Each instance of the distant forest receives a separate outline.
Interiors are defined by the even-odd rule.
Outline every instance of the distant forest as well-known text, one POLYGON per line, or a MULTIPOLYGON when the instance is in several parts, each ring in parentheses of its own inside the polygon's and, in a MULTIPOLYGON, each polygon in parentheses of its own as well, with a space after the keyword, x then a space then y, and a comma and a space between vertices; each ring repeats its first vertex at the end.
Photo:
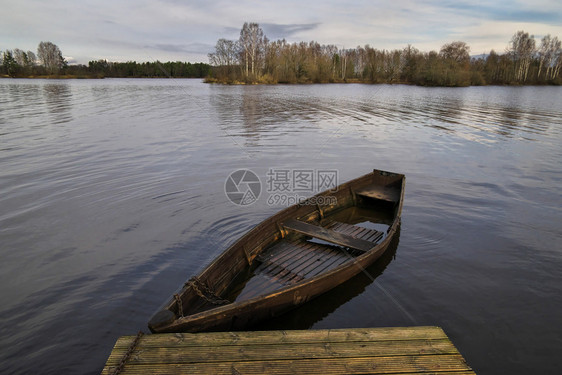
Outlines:
POLYGON ((492 50, 489 54, 478 57, 471 57, 470 48, 465 42, 455 41, 443 45, 440 51, 422 52, 410 45, 398 50, 379 50, 368 45, 351 49, 341 49, 334 45, 322 45, 316 42, 289 43, 285 40, 269 41, 257 23, 244 23, 238 40, 218 39, 214 53, 209 54, 209 61, 213 67, 207 81, 231 84, 249 84, 354 82, 371 83, 402 83, 429 86, 461 86, 495 84, 561 84, 560 69, 562 65, 562 47, 558 37, 544 36, 538 45, 534 37, 523 30, 514 34, 503 54, 492 50))
POLYGON ((70 66, 69 72, 73 71, 77 72, 69 74, 79 74, 80 70, 99 76, 106 77, 156 78, 204 78, 210 73, 211 65, 204 63, 174 62, 146 62, 142 63, 132 62, 109 62, 105 60, 89 61, 88 66, 70 66))
POLYGON ((133 61, 125 62, 109 62, 105 60, 90 61, 87 66, 82 64, 70 65, 64 59, 58 46, 50 42, 41 42, 38 47, 36 55, 33 51, 24 51, 20 49, 6 50, 0 53, 0 75, 11 77, 58 77, 81 78, 102 78, 106 77, 135 78, 203 78, 209 75, 211 67, 207 63, 168 62, 162 63, 158 61, 138 63, 133 61))
POLYGON ((87 65, 69 65, 63 57, 59 47, 50 42, 41 42, 36 52, 17 49, 0 52, 0 76, 11 77, 53 77, 86 78, 120 77, 143 78, 206 78, 206 82, 231 84, 322 83, 337 82, 378 83, 401 83, 428 86, 460 86, 498 84, 504 85, 561 84, 562 51, 561 40, 546 34, 538 44, 533 35, 523 31, 514 34, 503 53, 492 51, 486 55, 471 57, 470 48, 465 42, 455 41, 443 45, 439 51, 422 52, 410 45, 402 49, 390 50, 379 50, 368 45, 351 49, 341 49, 334 45, 322 45, 316 42, 289 43, 285 40, 270 41, 257 23, 244 23, 238 40, 218 39, 214 52, 209 54, 210 65, 205 63, 173 62, 109 62, 105 60, 90 61, 87 65))

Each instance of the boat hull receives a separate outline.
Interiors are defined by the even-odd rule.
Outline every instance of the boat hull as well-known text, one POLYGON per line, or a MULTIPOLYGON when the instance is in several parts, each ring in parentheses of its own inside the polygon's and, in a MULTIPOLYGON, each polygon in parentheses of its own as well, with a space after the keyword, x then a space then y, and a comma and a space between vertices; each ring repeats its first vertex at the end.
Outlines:
POLYGON ((289 207, 261 223, 231 246, 198 276, 196 280, 204 280, 205 285, 212 285, 214 290, 227 291, 243 267, 252 267, 259 255, 289 234, 283 227, 283 223, 296 218, 305 222, 321 223, 343 207, 351 207, 363 204, 374 210, 381 209, 390 210, 392 214, 383 238, 361 254, 351 258, 340 266, 288 286, 244 300, 232 302, 222 306, 203 306, 200 311, 189 310, 190 306, 201 304, 201 294, 194 293, 193 283, 188 283, 148 324, 152 332, 187 332, 241 330, 283 313, 305 303, 343 283, 364 270, 384 254, 394 237, 398 229, 404 197, 405 179, 403 175, 376 170, 372 173, 341 185, 336 191, 321 193, 314 197, 330 194, 338 199, 338 203, 333 207, 315 207, 305 204, 289 207))

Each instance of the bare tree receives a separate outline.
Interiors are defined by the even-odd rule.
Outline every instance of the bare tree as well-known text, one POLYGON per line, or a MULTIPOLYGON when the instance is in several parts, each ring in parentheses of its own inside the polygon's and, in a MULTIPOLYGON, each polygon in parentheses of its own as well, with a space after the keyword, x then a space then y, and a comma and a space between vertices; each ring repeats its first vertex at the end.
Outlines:
POLYGON ((554 60, 552 64, 551 79, 553 79, 557 78, 560 72, 562 65, 562 49, 561 42, 556 38, 555 37, 556 43, 554 47, 553 46, 554 54, 553 52, 554 58, 554 60))
POLYGON ((539 62, 539 66, 537 75, 540 80, 541 71, 544 66, 546 61, 550 61, 551 58, 550 53, 551 36, 548 34, 542 38, 540 47, 538 48, 539 62))
POLYGON ((236 63, 238 49, 237 42, 230 40, 223 39, 219 39, 216 44, 215 49, 215 53, 210 53, 208 56, 211 64, 217 66, 231 66, 236 63))
POLYGON ((240 33, 239 43, 241 50, 241 59, 245 67, 245 73, 247 77, 251 73, 253 77, 259 72, 255 71, 259 68, 258 64, 262 62, 268 40, 264 35, 263 31, 257 23, 249 23, 245 22, 240 33))
POLYGON ((524 83, 550 80, 558 84, 562 65, 562 48, 559 39, 546 36, 537 52, 534 37, 523 31, 517 32, 510 40, 505 54, 498 54, 492 51, 486 59, 470 58, 470 48, 465 42, 455 41, 443 45, 439 52, 434 51, 423 53, 410 45, 400 50, 379 50, 367 45, 349 49, 339 49, 333 45, 323 45, 317 42, 288 43, 286 40, 268 41, 257 23, 245 23, 240 32, 238 43, 230 41, 220 40, 217 44, 215 53, 208 55, 212 64, 220 66, 234 64, 229 77, 229 81, 239 81, 269 83, 292 83, 354 81, 369 82, 401 82, 428 85, 464 86, 473 84, 478 85, 489 83, 524 83), (529 74, 533 74, 533 80, 529 79, 529 74))
POLYGON ((545 67, 545 79, 552 79, 556 78, 560 69, 560 57, 562 48, 560 40, 556 37, 552 38, 550 33, 542 38, 540 47, 538 48, 539 61, 538 78, 540 79, 541 72, 545 67))
POLYGON ((238 49, 239 51, 238 43, 235 41, 223 39, 219 39, 216 44, 215 49, 215 53, 211 53, 208 55, 210 64, 216 66, 217 68, 218 75, 220 79, 231 79, 231 74, 232 76, 234 66, 237 62, 238 58, 238 49))
POLYGON ((340 79, 345 81, 348 75, 353 75, 354 71, 353 61, 355 50, 351 49, 340 49, 338 53, 339 58, 340 74, 340 79))
POLYGON ((526 81, 530 64, 535 51, 535 43, 534 36, 529 36, 529 34, 523 31, 518 31, 512 38, 510 42, 510 48, 508 52, 510 53, 515 63, 515 81, 526 81))
POLYGON ((32 51, 27 51, 27 65, 31 66, 35 66, 37 62, 37 58, 34 52, 32 51))
POLYGON ((451 60, 460 64, 464 63, 468 63, 470 59, 470 48, 465 42, 459 41, 456 41, 443 45, 439 53, 443 58, 451 60))
POLYGON ((23 73, 30 74, 32 70, 33 66, 35 66, 36 60, 35 54, 31 51, 26 52, 20 49, 16 48, 13 51, 13 57, 15 61, 23 73))
POLYGON ((45 67, 49 73, 53 74, 59 72, 65 64, 65 61, 60 50, 58 46, 50 42, 40 42, 38 47, 37 54, 42 63, 45 67))
POLYGON ((26 52, 18 48, 15 48, 13 51, 13 56, 17 64, 23 67, 27 65, 28 58, 26 52))
POLYGON ((401 60, 402 71, 401 78, 405 81, 410 82, 414 82, 417 71, 419 67, 421 52, 416 48, 408 44, 403 50, 401 56, 401 60))
POLYGON ((31 67, 35 65, 36 61, 36 56, 32 51, 28 51, 26 52, 20 49, 16 48, 13 51, 13 56, 17 64, 21 66, 22 67, 31 67))

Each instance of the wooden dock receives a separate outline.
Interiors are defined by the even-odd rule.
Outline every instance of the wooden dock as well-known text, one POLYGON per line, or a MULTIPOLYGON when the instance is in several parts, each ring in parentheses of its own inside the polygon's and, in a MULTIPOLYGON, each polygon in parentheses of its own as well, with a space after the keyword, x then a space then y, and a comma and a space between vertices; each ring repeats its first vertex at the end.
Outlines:
POLYGON ((155 334, 140 336, 124 336, 118 339, 102 373, 103 375, 116 374, 246 374, 423 374, 475 374, 440 327, 407 327, 403 328, 379 328, 277 331, 155 334))

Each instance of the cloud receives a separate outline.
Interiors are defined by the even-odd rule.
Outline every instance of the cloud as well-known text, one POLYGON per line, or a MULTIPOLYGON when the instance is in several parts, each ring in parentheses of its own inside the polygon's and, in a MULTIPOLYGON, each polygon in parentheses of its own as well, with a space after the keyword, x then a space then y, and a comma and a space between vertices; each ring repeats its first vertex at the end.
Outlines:
MULTIPOLYGON (((264 35, 270 40, 287 39, 297 36, 301 32, 311 31, 318 28, 321 23, 295 24, 286 24, 264 23, 259 23, 259 25, 262 29, 264 31, 264 35)), ((240 27, 224 27, 225 35, 239 35, 240 31, 242 28, 243 24, 241 24, 240 27)))
POLYGON ((311 31, 317 29, 320 24, 318 21, 317 23, 299 24, 284 24, 264 23, 260 25, 264 31, 265 35, 271 40, 279 39, 290 38, 304 31, 311 31))
POLYGON ((560 6, 554 7, 552 2, 544 2, 544 7, 539 6, 536 1, 531 3, 519 3, 511 1, 500 1, 485 3, 479 3, 460 1, 448 1, 436 3, 436 6, 454 10, 463 14, 476 17, 487 20, 514 22, 536 23, 554 25, 559 25, 562 18, 562 10, 560 6))
POLYGON ((463 40, 469 44, 473 53, 487 53, 492 49, 500 53, 504 52, 507 47, 512 36, 519 30, 524 30, 535 36, 538 45, 540 42, 540 38, 546 34, 550 34, 554 36, 562 36, 562 25, 557 25, 539 24, 527 22, 514 22, 502 21, 484 20, 480 22, 466 27, 459 27, 456 31, 459 40, 463 40))
POLYGON ((213 45, 202 43, 175 44, 162 44, 159 43, 151 45, 146 45, 145 48, 163 51, 168 52, 181 53, 185 53, 206 54, 213 51, 214 47, 213 45))
POLYGON ((259 1, 193 0, 188 2, 177 0, 142 1, 134 0, 98 0, 95 7, 88 3, 59 0, 48 2, 36 0, 20 0, 6 3, 0 15, 0 49, 34 49, 40 41, 47 40, 57 44, 64 54, 72 55, 80 64, 99 58, 117 61, 158 59, 162 60, 207 61, 207 53, 211 52, 219 38, 238 39, 243 22, 259 22, 269 40, 285 39, 290 42, 311 41, 348 48, 367 44, 380 49, 396 49, 411 44, 423 51, 435 50, 445 43, 455 40, 463 40, 471 46, 473 52, 488 51, 493 48, 499 51, 504 50, 512 35, 521 29, 537 36, 548 34, 562 38, 562 7, 558 0, 535 0, 531 3, 523 0, 500 0, 493 2, 475 2, 468 0, 395 0, 391 2, 378 0, 330 1, 311 0, 259 1))
POLYGON ((70 65, 73 65, 78 63, 78 62, 74 57, 70 56, 63 56, 64 60, 70 65))

